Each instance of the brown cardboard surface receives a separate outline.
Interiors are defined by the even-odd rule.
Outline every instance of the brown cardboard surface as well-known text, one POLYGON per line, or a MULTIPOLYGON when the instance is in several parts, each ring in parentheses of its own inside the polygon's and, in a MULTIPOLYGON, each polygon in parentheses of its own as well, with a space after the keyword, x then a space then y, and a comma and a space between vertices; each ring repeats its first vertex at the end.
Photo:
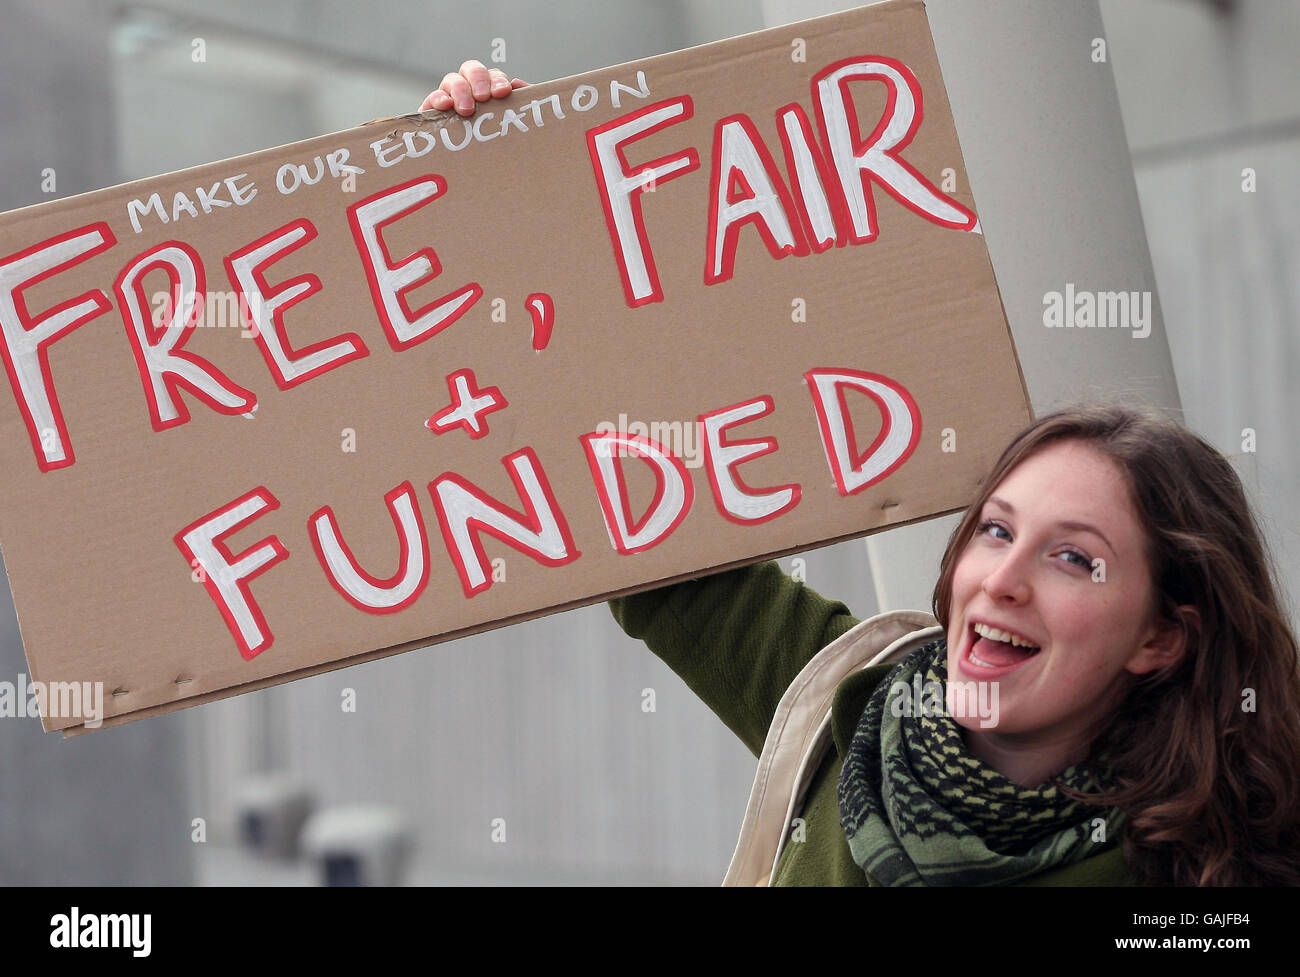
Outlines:
MULTIPOLYGON (((481 108, 473 121, 442 113, 398 117, 283 147, 0 215, 0 308, 9 388, 0 404, 0 537, 33 681, 102 683, 104 726, 153 715, 714 570, 875 531, 962 508, 1006 441, 1029 419, 1028 402, 968 185, 922 4, 899 0, 526 88, 481 108), (305 297, 281 311, 291 358, 349 341, 354 353, 297 382, 272 375, 271 333, 206 322, 184 330, 189 367, 146 347, 169 336, 129 325, 130 268, 147 254, 202 266, 206 291, 226 302, 236 283, 257 277, 269 302, 300 287, 305 297), (652 545, 615 547, 617 501, 601 504, 602 467, 581 439, 609 429, 645 435, 680 456, 661 481, 689 487, 689 506, 652 545), (374 614, 332 582, 308 526, 327 506, 363 577, 400 579, 405 560, 386 498, 406 486, 422 531, 425 580, 398 609, 374 614), (532 555, 490 533, 473 533, 487 562, 483 581, 463 577, 455 559, 458 485, 493 498, 512 521, 530 517, 523 495, 545 480, 550 496, 535 495, 547 553, 532 555), (224 539, 225 561, 279 556, 242 583, 250 613, 242 628, 218 608, 219 562, 199 560, 183 533, 253 492, 265 503, 224 539), (721 499, 727 469, 701 457, 698 418, 753 401, 754 414, 724 431, 722 446, 774 438, 776 448, 735 464, 738 492, 799 490, 769 517, 721 499), (87 318, 43 347, 63 426, 23 414, 19 380, 40 387, 39 359, 22 348, 46 314, 83 304, 87 318), (649 185, 635 193, 654 274, 621 274, 611 216, 621 208, 618 181, 649 185), (146 357, 178 370, 210 367, 257 401, 214 408, 182 384, 160 380, 152 409, 146 357), (449 407, 458 376, 505 402, 469 427, 434 432, 427 423, 449 407), (856 492, 833 472, 835 404, 850 421, 849 467, 892 458, 891 467, 856 492), (474 301, 420 340, 386 326, 459 294, 474 301), (779 109, 800 106, 821 179, 783 148, 779 109), (362 202, 405 200, 379 231, 385 251, 366 269, 362 202), (852 227, 835 154, 874 207, 874 235, 852 227), (600 133, 657 122, 604 154, 616 171, 602 201, 600 133), (837 241, 818 240, 815 198, 825 185, 837 241), (238 256, 279 237, 279 254, 255 273, 238 256), (818 75, 856 65, 863 75, 819 96, 818 75), (401 267, 420 252, 430 259, 400 305, 401 267), (718 273, 710 227, 715 223, 735 265, 718 273), (751 196, 764 199, 766 221, 742 221, 751 196), (812 371, 839 371, 848 381, 838 390, 812 371), (155 194, 168 219, 136 207, 155 194), (779 255, 785 215, 795 253, 779 255), (169 400, 189 419, 170 423, 169 400)), ((628 536, 661 500, 651 461, 631 455, 607 461, 626 487, 628 536)), ((139 276, 144 300, 173 287, 157 266, 139 276)), ((48 715, 44 727, 82 733, 85 715, 48 715)))

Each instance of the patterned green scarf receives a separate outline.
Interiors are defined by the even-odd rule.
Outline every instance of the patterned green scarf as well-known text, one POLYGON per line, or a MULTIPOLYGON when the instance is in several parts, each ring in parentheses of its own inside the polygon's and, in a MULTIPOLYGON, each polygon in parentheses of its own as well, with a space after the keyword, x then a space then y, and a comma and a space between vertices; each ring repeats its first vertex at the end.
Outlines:
MULTIPOLYGON (((946 691, 946 643, 943 637, 912 652, 876 690, 862 714, 843 764, 838 793, 841 820, 854 860, 877 885, 1006 885, 1096 854, 1117 843, 1123 815, 1070 800, 1051 784, 1028 788, 1014 783, 973 756, 965 747, 961 728, 944 710, 920 709, 921 716, 895 716, 890 704, 891 693, 901 681, 912 690, 917 674, 946 691), (1096 817, 1106 817, 1105 842, 1093 840, 1096 817)), ((1083 763, 1066 769, 1056 780, 1077 790, 1096 790, 1105 777, 1083 763)))

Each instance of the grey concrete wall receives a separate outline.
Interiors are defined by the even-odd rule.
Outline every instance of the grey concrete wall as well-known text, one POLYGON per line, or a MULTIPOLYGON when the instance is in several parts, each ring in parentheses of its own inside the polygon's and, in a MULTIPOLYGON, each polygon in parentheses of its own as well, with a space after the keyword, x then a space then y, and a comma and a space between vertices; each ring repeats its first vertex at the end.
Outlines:
POLYGON ((1295 434, 1300 406, 1300 190, 1295 177, 1300 161, 1300 66, 1294 54, 1300 41, 1300 4, 1247 0, 1225 5, 1154 0, 1103 0, 1102 4, 1145 221, 1187 422, 1231 459, 1253 497, 1290 600, 1293 622, 1300 622, 1300 446, 1295 434), (1255 191, 1246 192, 1248 172, 1253 172, 1255 191))

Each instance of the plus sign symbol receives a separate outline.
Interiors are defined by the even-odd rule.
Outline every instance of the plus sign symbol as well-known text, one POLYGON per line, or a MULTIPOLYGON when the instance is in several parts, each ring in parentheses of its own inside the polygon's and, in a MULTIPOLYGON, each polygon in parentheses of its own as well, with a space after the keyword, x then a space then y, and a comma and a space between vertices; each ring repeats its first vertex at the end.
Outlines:
POLYGON ((439 435, 460 426, 474 439, 482 438, 489 433, 486 417, 489 413, 505 408, 509 403, 496 386, 478 390, 473 370, 462 369, 449 374, 446 378, 451 398, 451 404, 426 420, 425 426, 439 435))

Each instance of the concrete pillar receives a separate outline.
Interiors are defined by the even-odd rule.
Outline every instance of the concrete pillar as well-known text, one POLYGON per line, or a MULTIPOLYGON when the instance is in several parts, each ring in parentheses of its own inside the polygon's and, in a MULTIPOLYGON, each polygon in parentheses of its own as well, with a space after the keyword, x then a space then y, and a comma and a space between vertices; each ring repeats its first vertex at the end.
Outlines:
MULTIPOLYGON (((975 202, 1036 416, 1081 399, 1122 399, 1177 409, 1179 400, 1110 60, 1093 61, 1094 40, 1105 37, 1097 0, 927 0, 926 7, 975 202), (1130 330, 1058 330, 1043 327, 1044 294, 1064 290, 1068 282, 1081 289, 1150 292, 1152 296, 1151 334, 1139 340, 1130 330)), ((929 609, 943 547, 960 517, 951 516, 874 535, 866 543, 880 611, 903 607, 929 609)), ((824 14, 850 6, 821 0, 763 0, 764 20, 768 27, 824 14)))

